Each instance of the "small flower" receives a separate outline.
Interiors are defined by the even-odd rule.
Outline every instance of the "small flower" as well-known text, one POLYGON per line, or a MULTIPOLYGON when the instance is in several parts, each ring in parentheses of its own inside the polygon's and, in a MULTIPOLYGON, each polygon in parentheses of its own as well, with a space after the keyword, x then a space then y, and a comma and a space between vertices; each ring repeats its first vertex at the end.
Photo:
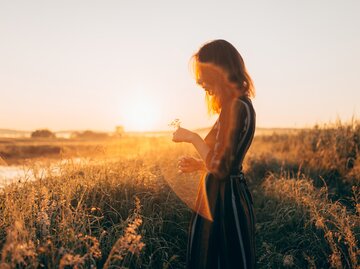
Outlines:
POLYGON ((294 266, 294 259, 292 255, 285 255, 283 259, 283 266, 287 267, 291 267, 294 266))
POLYGON ((168 125, 171 127, 178 129, 180 127, 181 121, 177 118, 175 119, 170 123, 168 125))
POLYGON ((316 220, 315 225, 318 229, 324 229, 324 220, 325 222, 324 218, 323 218, 319 216, 316 220))

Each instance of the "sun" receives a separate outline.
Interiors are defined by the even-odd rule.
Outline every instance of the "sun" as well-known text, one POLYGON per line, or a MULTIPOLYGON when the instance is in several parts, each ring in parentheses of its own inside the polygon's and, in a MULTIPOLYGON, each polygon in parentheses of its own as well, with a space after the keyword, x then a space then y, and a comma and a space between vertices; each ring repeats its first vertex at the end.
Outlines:
POLYGON ((125 130, 132 131, 138 131, 142 132, 151 131, 155 131, 158 123, 161 112, 159 108, 154 99, 150 96, 141 91, 135 93, 131 96, 128 96, 123 109, 123 114, 125 130))

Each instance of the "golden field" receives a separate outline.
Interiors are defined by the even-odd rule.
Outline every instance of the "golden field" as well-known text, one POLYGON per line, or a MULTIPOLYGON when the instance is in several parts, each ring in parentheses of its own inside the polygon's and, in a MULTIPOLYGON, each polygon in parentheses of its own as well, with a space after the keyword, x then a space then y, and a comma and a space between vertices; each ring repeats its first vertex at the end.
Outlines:
MULTIPOLYGON (((183 154, 197 156, 191 145, 173 143, 168 135, 155 137, 127 136, 117 139, 95 140, 41 139, 0 139, 0 149, 3 165, 22 165, 31 171, 32 178, 20 178, 0 190, 0 268, 184 268, 188 228, 191 211, 169 186, 169 176, 176 177, 176 161, 183 154), (50 165, 57 161, 56 169, 50 165)), ((340 123, 291 132, 272 132, 256 136, 244 163, 244 167, 249 187, 253 196, 256 218, 257 268, 360 268, 360 123, 354 122, 344 124, 340 123)))

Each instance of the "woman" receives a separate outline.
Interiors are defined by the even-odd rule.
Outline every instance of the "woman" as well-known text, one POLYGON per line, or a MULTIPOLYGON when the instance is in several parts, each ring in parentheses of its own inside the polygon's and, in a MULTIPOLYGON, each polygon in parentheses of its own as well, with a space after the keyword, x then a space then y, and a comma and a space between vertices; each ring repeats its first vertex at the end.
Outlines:
POLYGON ((255 268, 255 218, 252 197, 247 186, 242 169, 242 163, 245 155, 253 139, 255 128, 255 113, 250 98, 254 96, 254 88, 253 83, 246 69, 242 58, 234 46, 224 40, 215 40, 205 44, 192 57, 196 82, 205 89, 209 113, 219 113, 218 119, 204 140, 197 134, 186 129, 179 127, 173 134, 173 142, 192 142, 202 159, 186 157, 180 159, 178 165, 180 170, 185 173, 206 168, 205 187, 207 201, 211 214, 211 219, 206 218, 195 211, 190 222, 187 252, 187 269, 218 268, 255 268))

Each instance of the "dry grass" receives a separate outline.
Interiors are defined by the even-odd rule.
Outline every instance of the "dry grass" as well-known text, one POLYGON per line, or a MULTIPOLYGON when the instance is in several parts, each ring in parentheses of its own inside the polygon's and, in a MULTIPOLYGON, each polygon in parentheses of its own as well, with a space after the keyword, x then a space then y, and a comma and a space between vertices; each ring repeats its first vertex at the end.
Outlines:
MULTIPOLYGON (((79 162, 63 162, 56 172, 49 168, 47 173, 35 173, 35 180, 8 185, 0 193, 0 268, 184 268, 188 227, 191 211, 175 194, 168 185, 169 177, 180 180, 173 169, 177 158, 184 154, 196 155, 191 146, 172 143, 170 137, 129 137, 122 139, 78 145, 81 150, 76 150, 76 144, 54 144, 68 150, 61 158, 70 156, 87 158, 79 162)), ((245 164, 250 190, 254 196, 256 221, 257 268, 359 268, 359 220, 360 216, 359 163, 359 124, 354 122, 350 124, 319 127, 294 134, 286 134, 256 137, 245 164)))
MULTIPOLYGON (((318 233, 317 232, 318 240, 326 240, 327 244, 322 243, 323 252, 331 252, 328 259, 332 268, 340 268, 344 267, 351 268, 359 268, 359 258, 360 252, 359 243, 355 236, 359 229, 360 223, 359 212, 355 212, 346 208, 340 201, 333 202, 328 199, 328 194, 326 185, 320 189, 316 189, 313 185, 312 180, 307 178, 289 178, 282 176, 278 178, 274 175, 269 175, 262 184, 263 189, 267 195, 282 201, 288 200, 298 210, 303 210, 306 214, 306 218, 305 225, 314 225, 317 230, 323 231, 318 233)), ((353 199, 354 205, 358 203, 357 198, 360 191, 360 186, 353 186, 353 190, 354 194, 353 199)))

